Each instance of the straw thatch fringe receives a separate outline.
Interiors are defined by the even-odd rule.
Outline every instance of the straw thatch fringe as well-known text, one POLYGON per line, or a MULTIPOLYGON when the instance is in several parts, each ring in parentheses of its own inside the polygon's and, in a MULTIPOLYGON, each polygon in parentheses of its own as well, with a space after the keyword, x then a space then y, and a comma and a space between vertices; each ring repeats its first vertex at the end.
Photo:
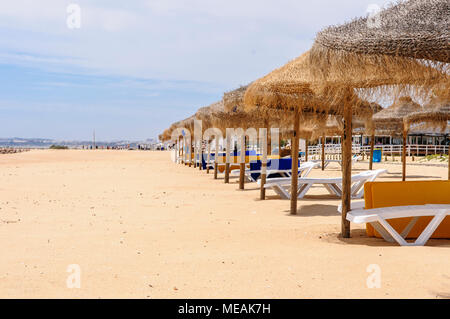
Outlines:
POLYGON ((450 120, 450 101, 447 96, 446 98, 442 97, 437 97, 430 102, 422 111, 409 114, 404 119, 406 127, 410 127, 417 124, 421 124, 422 127, 428 128, 439 129, 442 133, 446 129, 450 120))
POLYGON ((339 26, 331 26, 317 34, 314 48, 312 53, 312 57, 320 51, 320 47, 331 50, 340 51, 372 56, 376 55, 422 59, 446 63, 450 63, 450 49, 449 44, 450 34, 449 27, 450 3, 446 0, 411 0, 391 5, 372 17, 363 17, 339 26))
POLYGON ((450 15, 450 6, 448 0, 411 0, 406 2, 390 6, 378 14, 374 22, 367 17, 359 18, 340 26, 331 26, 318 33, 310 54, 310 61, 314 73, 325 82, 342 81, 351 87, 360 88, 376 88, 378 93, 383 92, 387 85, 394 85, 405 94, 412 87, 404 87, 412 84, 417 91, 417 95, 425 93, 436 87, 449 88, 450 37, 449 27, 450 15))
POLYGON ((370 135, 374 132, 379 134, 381 133, 391 135, 399 135, 403 134, 404 127, 404 121, 405 117, 412 113, 418 112, 422 111, 422 107, 417 103, 412 100, 411 97, 405 97, 400 98, 396 101, 389 107, 382 110, 374 115, 371 121, 367 123, 367 131, 370 135))
POLYGON ((240 87, 239 88, 232 91, 226 92, 224 93, 223 98, 224 107, 226 112, 230 112, 238 110, 241 110, 243 107, 243 101, 245 93, 249 85, 245 85, 240 87))

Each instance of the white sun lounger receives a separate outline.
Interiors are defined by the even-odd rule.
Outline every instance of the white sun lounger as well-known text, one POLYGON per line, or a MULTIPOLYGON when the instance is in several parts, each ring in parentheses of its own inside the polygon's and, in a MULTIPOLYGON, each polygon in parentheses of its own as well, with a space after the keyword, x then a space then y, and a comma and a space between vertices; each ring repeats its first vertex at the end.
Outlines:
MULTIPOLYGON (((312 169, 319 166, 321 164, 314 162, 305 162, 301 163, 298 169, 298 177, 304 177, 308 176, 312 169)), ((266 169, 266 177, 275 174, 279 174, 285 177, 281 178, 290 178, 292 173, 291 169, 282 170, 278 169, 266 169)), ((261 174, 263 170, 257 170, 251 171, 248 167, 245 171, 245 176, 249 181, 254 182, 259 182, 252 177, 252 174, 261 174)), ((231 175, 235 175, 239 176, 241 170, 237 169, 231 171, 231 175)))
MULTIPOLYGON (((312 186, 316 184, 321 184, 332 194, 341 197, 342 195, 342 178, 299 178, 297 195, 299 199, 303 198, 312 186)), ((366 171, 353 176, 352 177, 351 197, 357 199, 363 197, 364 193, 363 187, 365 183, 374 181, 378 176, 387 172, 384 168, 379 170, 366 171)), ((273 189, 282 199, 290 199, 291 195, 291 178, 276 178, 268 180, 264 187, 267 189, 273 189)))
POLYGON ((402 206, 368 209, 359 209, 353 210, 347 213, 347 220, 356 223, 370 223, 387 242, 396 242, 402 246, 421 246, 425 245, 441 223, 445 217, 450 215, 450 205, 429 204, 429 205, 402 206), (424 216, 432 216, 433 218, 414 243, 409 243, 405 240, 419 218, 424 216), (385 220, 397 218, 405 218, 412 217, 411 221, 400 234, 385 220))

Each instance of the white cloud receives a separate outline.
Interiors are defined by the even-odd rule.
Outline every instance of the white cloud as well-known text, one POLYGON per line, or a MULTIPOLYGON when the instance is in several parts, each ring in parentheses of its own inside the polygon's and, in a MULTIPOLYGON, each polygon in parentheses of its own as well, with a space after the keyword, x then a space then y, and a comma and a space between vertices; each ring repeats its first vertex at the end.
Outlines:
MULTIPOLYGON (((59 61, 72 68, 90 69, 103 73, 148 78, 175 79, 222 83, 230 87, 250 81, 279 66, 306 50, 311 45, 315 32, 327 25, 346 21, 357 15, 364 15, 367 7, 373 0, 320 0, 314 1, 276 0, 138 0, 130 2, 100 0, 96 1, 80 0, 65 1, 55 0, 17 0, 0 2, 0 54, 4 55, 13 52, 25 52, 32 56, 65 57, 59 61), (82 11, 82 29, 70 31, 66 26, 66 6, 71 2, 79 4, 82 11)), ((30 59, 19 55, 15 60, 26 59, 26 63, 31 63, 30 59)), ((381 5, 387 1, 374 1, 381 5)), ((47 63, 47 61, 36 61, 36 63, 47 63)))

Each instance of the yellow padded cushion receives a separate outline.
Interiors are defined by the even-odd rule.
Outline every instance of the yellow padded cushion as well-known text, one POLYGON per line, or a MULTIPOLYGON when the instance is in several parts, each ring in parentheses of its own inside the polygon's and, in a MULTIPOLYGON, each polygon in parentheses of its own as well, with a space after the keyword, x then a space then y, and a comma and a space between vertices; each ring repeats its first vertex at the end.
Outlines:
MULTIPOLYGON (((240 169, 240 164, 239 166, 240 160, 240 156, 230 156, 230 170, 240 169)), ((261 156, 251 155, 253 156, 246 156, 245 163, 248 163, 256 161, 261 160, 261 156)), ((270 159, 280 159, 279 155, 268 155, 267 158, 270 159)), ((219 166, 218 170, 221 174, 225 171, 225 167, 223 166, 219 166)), ((226 163, 226 156, 222 156, 222 163, 226 163)))
MULTIPOLYGON (((365 209, 412 205, 435 204, 450 204, 450 181, 445 181, 439 180, 437 181, 417 181, 395 182, 369 182, 365 184, 365 209)), ((433 217, 421 217, 413 228, 408 236, 409 240, 417 238, 433 217)), ((450 218, 446 217, 431 238, 450 238, 450 218)), ((389 224, 397 231, 402 232, 412 218, 388 219, 389 224)), ((366 227, 368 236, 381 238, 381 235, 368 223, 366 227)))

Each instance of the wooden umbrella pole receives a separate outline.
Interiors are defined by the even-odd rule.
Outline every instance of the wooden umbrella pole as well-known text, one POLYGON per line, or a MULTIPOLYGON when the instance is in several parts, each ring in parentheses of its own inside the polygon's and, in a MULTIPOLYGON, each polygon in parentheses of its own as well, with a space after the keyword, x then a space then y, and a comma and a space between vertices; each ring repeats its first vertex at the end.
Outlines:
POLYGON ((180 149, 179 150, 179 163, 182 163, 183 161, 183 139, 184 138, 180 137, 179 142, 180 149))
POLYGON ((246 148, 246 141, 245 136, 243 133, 240 138, 241 149, 240 160, 240 169, 239 184, 239 188, 240 190, 244 190, 245 188, 245 168, 246 148))
POLYGON ((449 142, 448 149, 448 180, 450 180, 450 144, 449 142))
POLYGON ((197 161, 197 159, 199 155, 199 149, 198 140, 197 142, 194 138, 194 149, 195 147, 194 156, 194 168, 197 168, 199 165, 197 161))
POLYGON ((186 137, 184 137, 183 140, 183 158, 184 164, 186 167, 187 163, 187 151, 186 147, 187 147, 186 141, 186 137))
POLYGON ((352 105, 345 105, 344 114, 344 131, 342 145, 342 172, 343 176, 342 185, 342 211, 341 230, 341 234, 343 238, 350 238, 350 223, 347 219, 347 214, 351 209, 351 174, 352 166, 351 168, 352 148, 352 105))
POLYGON ((207 152, 206 169, 207 174, 211 173, 210 172, 210 168, 211 152, 211 142, 213 141, 209 140, 208 141, 207 152))
POLYGON ((325 136, 322 136, 322 153, 321 157, 322 163, 322 171, 326 170, 325 169, 325 136))
POLYGON ((193 158, 192 156, 193 167, 195 170, 196 166, 196 156, 197 150, 195 138, 193 138, 192 141, 193 141, 192 146, 192 152, 193 158))
POLYGON ((267 161, 267 130, 264 131, 266 132, 260 130, 260 134, 262 134, 262 136, 260 136, 261 154, 262 155, 261 162, 261 173, 260 194, 260 198, 261 200, 265 200, 266 190, 264 186, 266 182, 267 161))
POLYGON ((403 131, 403 138, 402 157, 402 181, 406 181, 406 153, 407 135, 407 131, 405 128, 403 131))
POLYGON ((202 146, 202 142, 204 141, 200 140, 200 144, 198 150, 199 158, 199 162, 198 167, 199 165, 199 170, 202 170, 203 168, 203 151, 202 146))
POLYGON ((291 155, 292 161, 291 187, 291 196, 290 215, 297 215, 298 183, 298 167, 299 145, 298 133, 299 129, 299 122, 300 116, 297 107, 294 112, 294 124, 291 143, 292 145, 292 151, 291 155))
POLYGON ((219 149, 219 140, 216 136, 215 143, 215 149, 214 166, 214 179, 216 179, 217 181, 218 175, 218 167, 219 149))
POLYGON ((307 163, 309 156, 309 141, 307 138, 305 142, 306 147, 305 152, 305 160, 307 163))
POLYGON ((375 139, 375 135, 374 132, 371 136, 370 147, 370 153, 369 166, 369 170, 373 170, 373 159, 374 149, 375 139))
POLYGON ((192 165, 193 149, 193 145, 192 136, 189 140, 189 167, 193 166, 192 165))
POLYGON ((392 135, 390 141, 390 143, 391 155, 393 163, 395 161, 395 157, 393 149, 392 139, 392 135))
POLYGON ((280 159, 281 157, 281 135, 279 129, 278 131, 278 155, 280 159))
POLYGON ((225 176, 224 181, 227 185, 229 183, 230 165, 230 158, 231 138, 227 132, 226 141, 226 157, 225 172, 225 176))

